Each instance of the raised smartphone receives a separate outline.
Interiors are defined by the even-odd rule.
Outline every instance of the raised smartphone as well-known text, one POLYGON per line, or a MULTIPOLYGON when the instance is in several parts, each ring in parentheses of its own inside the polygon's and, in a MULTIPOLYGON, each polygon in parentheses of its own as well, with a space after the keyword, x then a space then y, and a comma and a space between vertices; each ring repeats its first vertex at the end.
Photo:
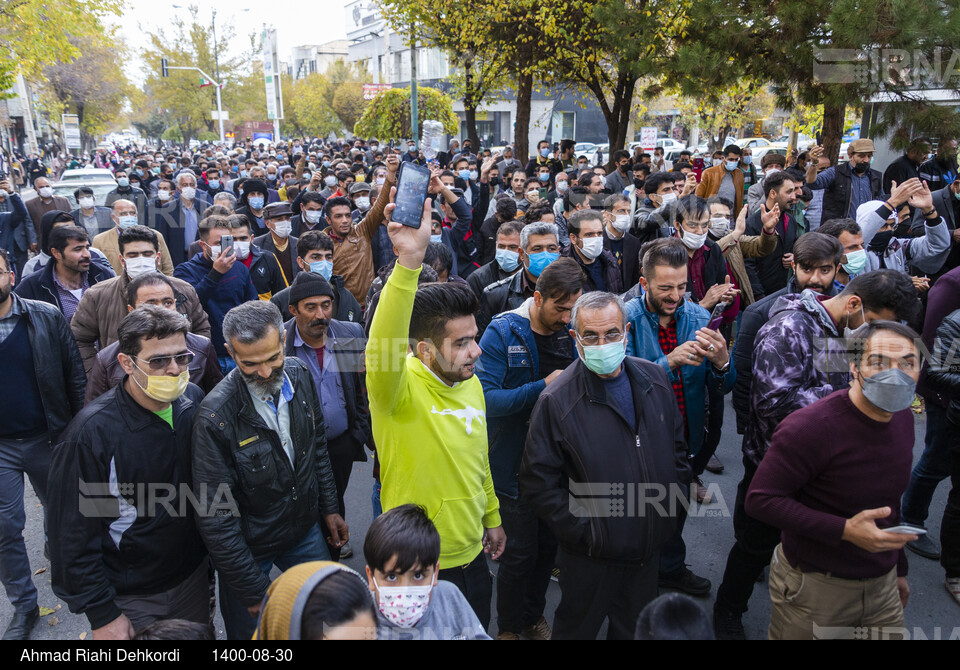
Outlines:
POLYGON ((711 313, 710 319, 706 327, 713 330, 718 330, 722 323, 723 317, 723 312, 729 307, 729 303, 723 302, 719 302, 714 308, 711 313))
POLYGON ((400 167, 395 203, 396 207, 393 212, 391 219, 408 227, 419 228, 422 220, 424 205, 428 190, 431 174, 428 168, 416 165, 409 162, 403 162, 400 167))
POLYGON ((234 239, 232 235, 223 235, 221 238, 221 252, 225 258, 234 252, 234 239))

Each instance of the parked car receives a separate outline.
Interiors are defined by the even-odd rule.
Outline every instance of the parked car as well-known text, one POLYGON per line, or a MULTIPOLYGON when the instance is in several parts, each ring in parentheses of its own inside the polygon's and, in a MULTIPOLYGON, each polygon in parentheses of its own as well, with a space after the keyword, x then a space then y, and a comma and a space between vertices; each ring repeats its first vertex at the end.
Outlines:
POLYGON ((597 144, 588 142, 575 143, 574 149, 576 156, 585 155, 592 158, 593 154, 596 152, 597 144))
POLYGON ((59 180, 60 182, 69 181, 86 181, 107 179, 112 180, 114 179, 113 173, 109 169, 95 168, 79 168, 64 171, 59 180))
POLYGON ((775 153, 786 157, 787 153, 787 148, 772 145, 771 146, 761 147, 753 149, 753 160, 755 164, 759 165, 762 158, 769 153, 775 153))
POLYGON ((736 141, 735 143, 742 149, 747 148, 756 149, 756 148, 769 146, 771 142, 765 138, 757 137, 748 137, 736 141))
POLYGON ((96 206, 104 206, 107 194, 118 186, 111 176, 109 180, 101 178, 62 180, 52 185, 54 194, 65 197, 75 209, 79 205, 73 194, 79 187, 84 186, 91 188, 96 206))

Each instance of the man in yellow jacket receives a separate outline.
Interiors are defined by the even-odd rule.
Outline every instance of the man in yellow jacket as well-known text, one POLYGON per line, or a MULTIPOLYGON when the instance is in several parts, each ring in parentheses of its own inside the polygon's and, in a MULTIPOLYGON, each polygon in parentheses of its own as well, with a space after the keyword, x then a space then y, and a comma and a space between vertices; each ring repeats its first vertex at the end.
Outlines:
POLYGON ((487 428, 483 390, 473 371, 481 352, 476 343, 476 297, 465 283, 428 284, 417 290, 417 281, 431 233, 431 202, 427 200, 419 229, 388 221, 395 205, 389 203, 385 210, 390 238, 398 252, 398 261, 385 285, 371 327, 367 350, 367 385, 373 433, 381 465, 383 511, 409 502, 423 506, 441 534, 440 579, 454 582, 463 593, 485 629, 489 626, 492 586, 484 551, 498 559, 506 544, 488 460, 487 428))

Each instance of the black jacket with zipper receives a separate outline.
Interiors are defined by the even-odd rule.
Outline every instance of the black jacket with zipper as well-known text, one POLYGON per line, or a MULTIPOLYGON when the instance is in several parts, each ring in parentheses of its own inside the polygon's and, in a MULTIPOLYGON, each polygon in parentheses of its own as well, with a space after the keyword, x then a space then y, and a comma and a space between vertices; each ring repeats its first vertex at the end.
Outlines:
POLYGON ((685 490, 691 479, 683 423, 670 382, 661 366, 633 357, 625 357, 621 374, 629 375, 637 424, 630 427, 608 393, 604 382, 578 359, 542 392, 532 412, 519 479, 521 495, 528 501, 537 515, 547 523, 565 550, 597 559, 639 564, 652 558, 676 531, 676 512, 669 514, 671 503, 676 511, 677 492, 685 490), (612 493, 568 491, 568 484, 608 485, 612 493), (623 515, 603 514, 605 507, 620 501, 623 515), (600 502, 599 513, 588 512, 590 504, 600 502), (649 487, 665 487, 664 496, 657 502, 658 489, 649 487), (570 510, 579 508, 584 512, 576 515, 570 510))
POLYGON ((335 483, 326 446, 325 428, 321 408, 309 369, 297 359, 287 357, 283 368, 295 391, 289 404, 290 432, 295 455, 293 467, 282 447, 279 436, 261 418, 239 369, 234 369, 203 401, 195 419, 193 434, 193 475, 195 488, 206 484, 207 505, 211 505, 220 482, 228 484, 240 513, 201 517, 198 522, 201 535, 222 578, 247 607, 259 603, 271 581, 260 569, 257 561, 277 556, 295 547, 322 516, 339 513, 335 483))
POLYGON ((53 590, 76 613, 85 613, 94 630, 114 620, 122 614, 114 599, 118 596, 158 594, 173 588, 188 578, 208 556, 196 528, 197 513, 183 491, 191 487, 190 447, 193 419, 204 393, 192 384, 172 405, 173 429, 166 421, 134 401, 124 387, 125 379, 89 404, 73 420, 52 453, 47 505, 50 541, 53 590))

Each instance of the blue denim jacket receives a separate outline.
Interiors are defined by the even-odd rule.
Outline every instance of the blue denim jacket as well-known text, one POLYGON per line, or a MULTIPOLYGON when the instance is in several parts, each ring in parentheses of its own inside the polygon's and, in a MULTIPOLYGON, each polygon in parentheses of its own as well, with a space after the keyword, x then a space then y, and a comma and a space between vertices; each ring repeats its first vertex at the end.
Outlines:
MULTIPOLYGON (((486 407, 490 467, 496 493, 514 499, 519 496, 517 479, 525 445, 530 415, 536 402, 546 385, 540 377, 539 357, 535 339, 531 326, 529 313, 533 298, 528 298, 519 308, 496 316, 486 329, 480 341, 482 353, 475 369, 483 389, 486 407)), ((575 358, 577 349, 570 344, 575 358)))
MULTIPOLYGON (((729 393, 734 385, 736 373, 732 362, 726 373, 717 373, 709 361, 704 360, 700 366, 682 366, 679 371, 682 377, 689 437, 688 444, 690 455, 694 457, 699 451, 704 441, 707 395, 707 384, 715 384, 723 394, 729 393)), ((639 357, 658 364, 664 369, 672 382, 677 380, 678 371, 671 371, 667 362, 667 358, 660 348, 658 334, 660 316, 648 310, 642 294, 626 303, 626 319, 631 325, 627 345, 627 355, 639 357)), ((685 298, 678 306, 676 314, 678 345, 695 338, 696 331, 706 326, 710 317, 710 312, 685 298)))

